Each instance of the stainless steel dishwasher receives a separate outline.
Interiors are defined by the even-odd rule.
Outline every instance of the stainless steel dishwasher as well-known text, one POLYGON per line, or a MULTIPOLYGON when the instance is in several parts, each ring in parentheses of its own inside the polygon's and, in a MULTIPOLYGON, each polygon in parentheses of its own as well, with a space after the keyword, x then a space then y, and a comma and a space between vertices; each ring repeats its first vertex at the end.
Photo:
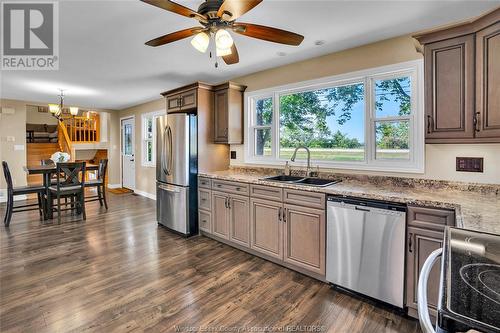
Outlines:
POLYGON ((403 309, 404 301, 405 238, 406 206, 384 202, 340 197, 329 197, 327 207, 327 255, 326 280, 336 285, 403 309))

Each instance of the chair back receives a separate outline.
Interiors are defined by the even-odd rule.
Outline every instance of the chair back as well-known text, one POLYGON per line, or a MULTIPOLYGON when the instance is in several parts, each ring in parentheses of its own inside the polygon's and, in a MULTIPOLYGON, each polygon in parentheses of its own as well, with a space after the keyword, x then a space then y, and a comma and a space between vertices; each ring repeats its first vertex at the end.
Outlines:
POLYGON ((98 174, 98 179, 102 181, 104 184, 107 169, 108 159, 102 159, 99 161, 98 174))
POLYGON ((13 186, 12 177, 9 169, 8 164, 6 161, 2 161, 3 172, 4 174, 7 186, 7 190, 9 191, 13 191, 13 186))
POLYGON ((57 189, 72 186, 81 186, 83 191, 85 181, 86 163, 84 162, 67 162, 65 163, 57 163, 57 174, 60 175, 57 179, 57 189))
POLYGON ((53 160, 49 159, 42 159, 40 162, 41 165, 44 166, 49 165, 53 165, 55 164, 53 160))

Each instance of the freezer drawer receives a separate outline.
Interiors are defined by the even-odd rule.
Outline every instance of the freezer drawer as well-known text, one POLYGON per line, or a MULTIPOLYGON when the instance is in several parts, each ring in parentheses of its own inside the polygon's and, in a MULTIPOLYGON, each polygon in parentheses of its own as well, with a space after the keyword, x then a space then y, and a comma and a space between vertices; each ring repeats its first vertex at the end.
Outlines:
POLYGON ((157 219, 158 223, 170 229, 183 234, 190 234, 191 230, 189 230, 189 188, 187 187, 178 186, 167 184, 157 183, 157 219))

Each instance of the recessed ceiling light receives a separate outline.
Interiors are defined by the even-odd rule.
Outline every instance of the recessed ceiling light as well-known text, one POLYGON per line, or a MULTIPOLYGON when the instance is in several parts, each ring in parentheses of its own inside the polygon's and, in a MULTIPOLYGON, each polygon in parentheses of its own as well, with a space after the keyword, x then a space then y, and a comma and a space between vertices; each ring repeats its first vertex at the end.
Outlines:
POLYGON ((325 41, 323 40, 318 40, 313 43, 317 46, 320 46, 325 44, 325 41))
POLYGON ((283 57, 287 55, 287 53, 283 52, 277 52, 277 55, 281 57, 283 57))

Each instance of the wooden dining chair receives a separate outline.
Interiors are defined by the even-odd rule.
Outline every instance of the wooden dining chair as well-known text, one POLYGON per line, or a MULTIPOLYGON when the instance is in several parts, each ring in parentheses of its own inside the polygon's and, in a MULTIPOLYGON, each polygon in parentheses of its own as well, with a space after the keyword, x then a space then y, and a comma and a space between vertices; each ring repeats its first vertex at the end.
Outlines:
POLYGON ((44 202, 42 199, 45 189, 42 185, 31 186, 17 187, 13 187, 13 183, 12 178, 8 164, 6 161, 2 161, 3 172, 4 174, 7 186, 7 207, 4 219, 4 226, 9 227, 13 213, 21 212, 24 211, 39 210, 41 218, 43 217, 44 211, 44 202), (37 194, 38 203, 34 204, 20 205, 14 206, 14 196, 21 195, 25 195, 28 194, 37 194))
POLYGON ((99 163, 97 179, 93 180, 87 180, 85 183, 85 187, 89 188, 94 187, 97 189, 97 195, 87 197, 85 202, 99 201, 101 208, 103 205, 103 201, 107 211, 108 207, 106 198, 105 187, 106 187, 105 183, 106 171, 107 171, 108 159, 100 159, 99 163))
POLYGON ((57 179, 56 185, 50 185, 48 193, 48 200, 51 212, 57 211, 58 215, 58 224, 61 220, 61 212, 64 211, 76 209, 78 214, 82 213, 83 220, 86 220, 85 203, 85 196, 84 191, 86 166, 85 162, 70 162, 66 163, 57 163, 56 174, 60 176, 57 179), (61 203, 61 198, 71 198, 71 202, 67 203, 61 203), (53 209, 53 199, 57 200, 57 207, 53 209), (61 208, 61 205, 65 205, 67 208, 61 208))

